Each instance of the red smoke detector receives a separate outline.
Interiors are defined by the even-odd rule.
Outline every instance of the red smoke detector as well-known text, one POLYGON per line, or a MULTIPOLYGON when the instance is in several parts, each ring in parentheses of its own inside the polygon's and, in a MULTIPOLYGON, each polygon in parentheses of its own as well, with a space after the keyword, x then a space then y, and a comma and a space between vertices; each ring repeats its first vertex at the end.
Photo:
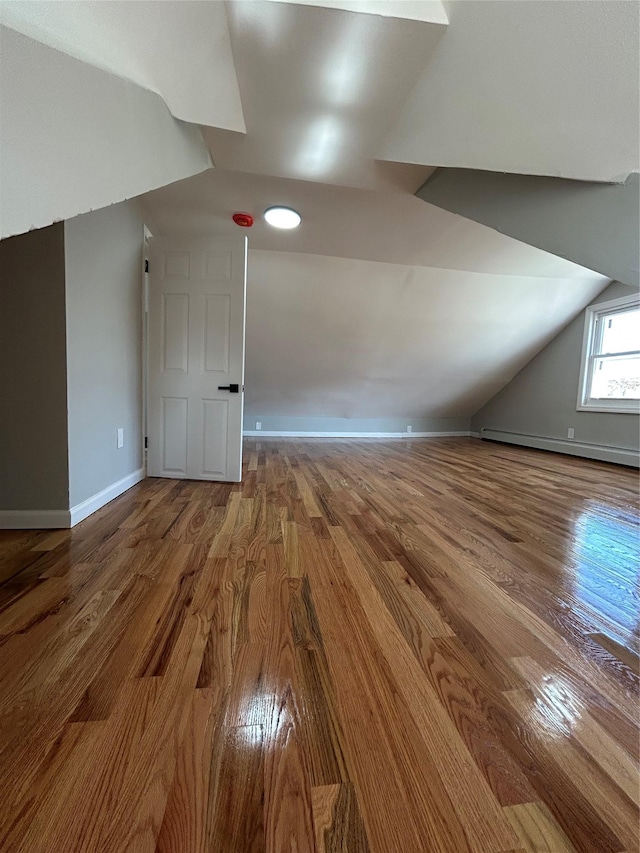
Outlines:
POLYGON ((244 212, 238 212, 234 213, 232 218, 235 223, 239 226, 244 227, 251 227, 254 222, 252 215, 244 212))

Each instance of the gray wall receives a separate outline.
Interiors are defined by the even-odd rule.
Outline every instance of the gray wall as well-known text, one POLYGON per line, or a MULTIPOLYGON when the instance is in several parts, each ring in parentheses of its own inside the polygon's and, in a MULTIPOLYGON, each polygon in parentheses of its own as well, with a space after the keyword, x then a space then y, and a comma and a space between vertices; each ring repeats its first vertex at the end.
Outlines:
POLYGON ((449 418, 388 418, 366 419, 310 417, 264 416, 245 411, 244 431, 255 431, 257 421, 261 422, 263 431, 294 432, 344 432, 348 433, 373 432, 406 432, 407 425, 411 425, 413 432, 468 432, 470 428, 470 419, 465 417, 449 418))
POLYGON ((68 505, 67 412, 65 310, 64 225, 57 224, 0 242, 0 391, 0 510, 66 510, 68 505))
MULTIPOLYGON (((576 411, 584 322, 584 311, 570 324, 516 375, 514 379, 472 417, 472 430, 477 431, 486 428, 556 439, 567 439, 567 428, 574 427, 576 442, 637 450, 639 445, 639 416, 632 413, 623 414, 576 411)), ((615 281, 590 304, 595 304, 632 293, 634 289, 615 281)))
POLYGON ((438 169, 416 194, 425 201, 495 229, 500 232, 633 286, 639 286, 640 230, 640 188, 638 172, 631 174, 625 184, 615 185, 591 183, 554 178, 460 169, 438 169))
POLYGON ((127 202, 80 216, 65 222, 66 301, 68 366, 69 433, 69 487, 71 508, 75 506, 140 468, 142 464, 142 340, 141 295, 143 226, 133 204, 127 202), (117 430, 124 427, 124 448, 117 449, 117 430))

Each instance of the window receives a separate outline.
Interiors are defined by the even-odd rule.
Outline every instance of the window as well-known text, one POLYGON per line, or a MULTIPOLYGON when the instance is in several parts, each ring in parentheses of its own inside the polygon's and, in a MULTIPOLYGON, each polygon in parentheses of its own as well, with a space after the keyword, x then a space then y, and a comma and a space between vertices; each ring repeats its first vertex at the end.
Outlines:
POLYGON ((640 405, 640 297, 635 295, 588 307, 586 311, 578 402, 578 410, 621 412, 638 412, 640 405))

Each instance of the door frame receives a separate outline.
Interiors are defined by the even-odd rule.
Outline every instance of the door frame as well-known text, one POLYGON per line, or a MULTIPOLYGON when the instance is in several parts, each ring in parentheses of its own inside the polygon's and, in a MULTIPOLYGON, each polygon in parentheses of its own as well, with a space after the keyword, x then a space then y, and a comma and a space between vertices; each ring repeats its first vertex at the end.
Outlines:
POLYGON ((143 244, 141 278, 141 303, 142 347, 142 374, 141 378, 142 394, 142 432, 141 441, 144 476, 147 477, 148 393, 148 374, 149 362, 148 341, 149 331, 148 326, 149 304, 149 243, 154 235, 147 225, 143 223, 143 244))

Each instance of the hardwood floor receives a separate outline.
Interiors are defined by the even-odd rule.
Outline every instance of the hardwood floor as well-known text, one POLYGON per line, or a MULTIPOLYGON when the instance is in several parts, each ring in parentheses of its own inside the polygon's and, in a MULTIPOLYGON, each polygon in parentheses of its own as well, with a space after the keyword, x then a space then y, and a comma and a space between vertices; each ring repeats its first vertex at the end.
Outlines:
POLYGON ((238 485, 148 479, 70 531, 0 532, 0 847, 1 851, 215 853, 419 853, 614 853, 638 851, 638 474, 628 469, 468 439, 399 441, 247 440, 244 481, 238 485))

